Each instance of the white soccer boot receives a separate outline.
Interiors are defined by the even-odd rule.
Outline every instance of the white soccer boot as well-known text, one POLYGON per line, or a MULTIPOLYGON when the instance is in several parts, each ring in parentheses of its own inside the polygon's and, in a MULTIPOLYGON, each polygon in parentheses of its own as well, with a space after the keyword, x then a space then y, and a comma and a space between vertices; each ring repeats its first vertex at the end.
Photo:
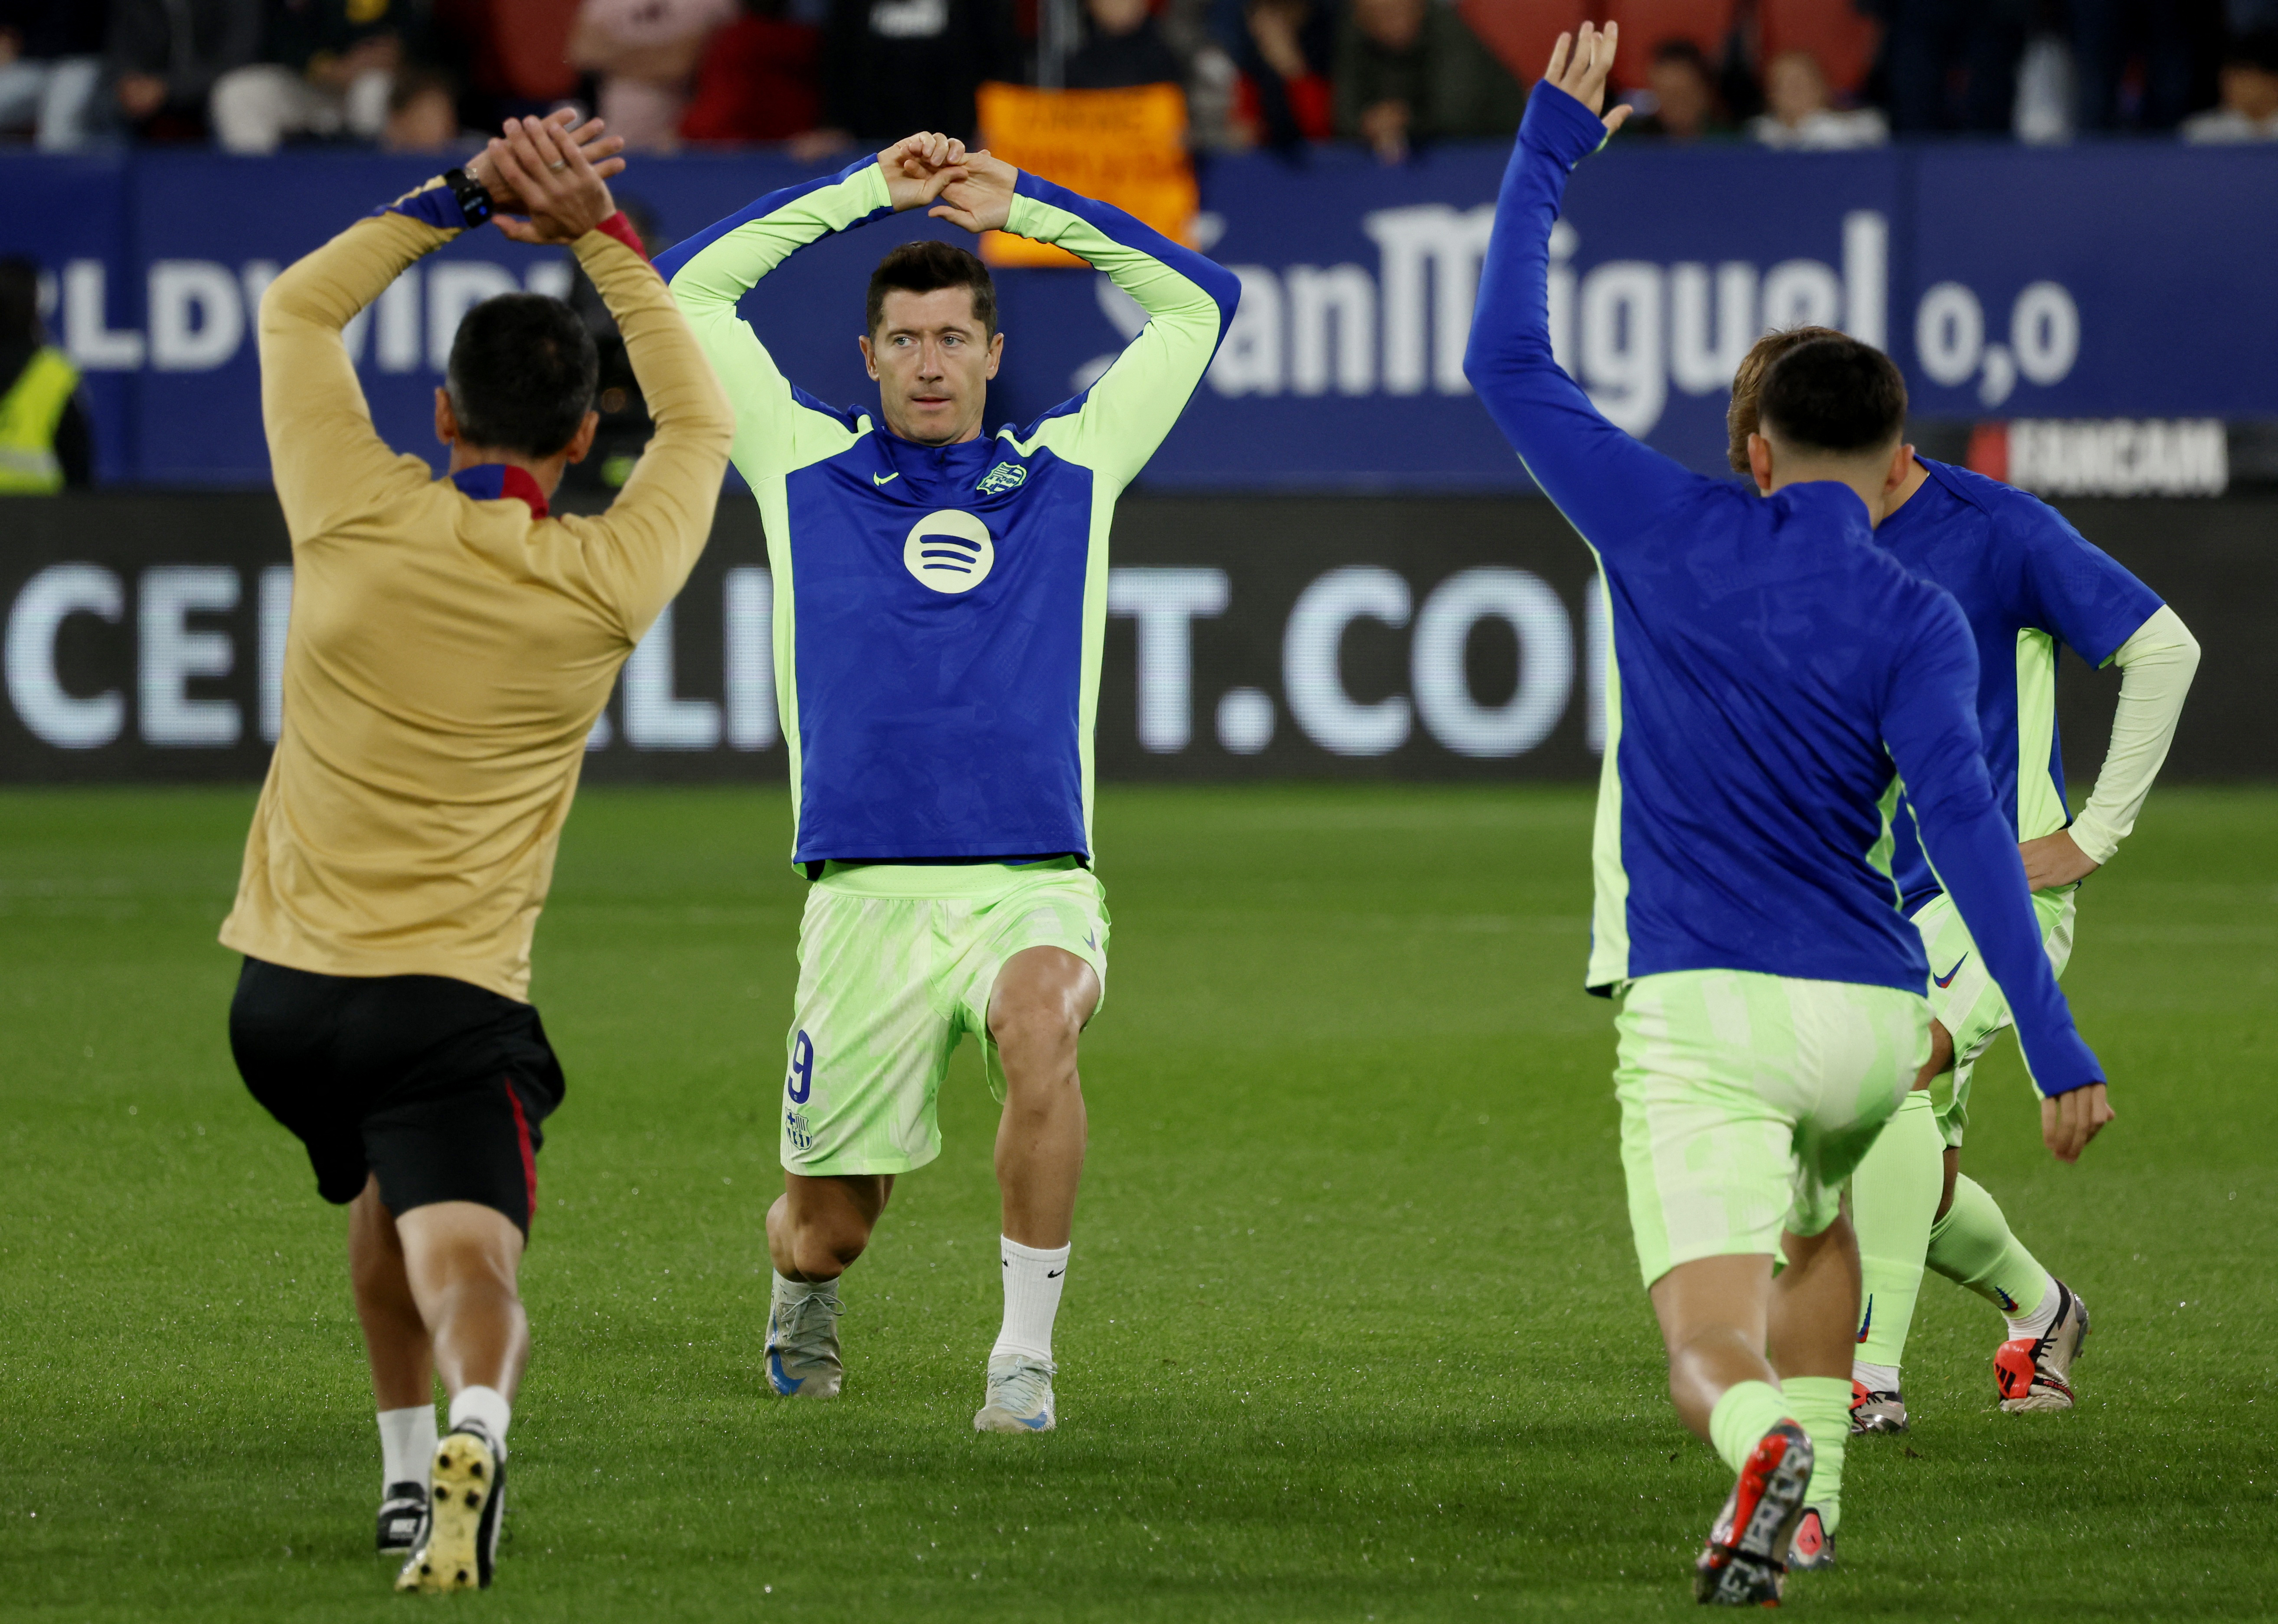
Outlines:
POLYGON ((844 1375, 837 1324, 842 1309, 834 1282, 815 1286, 796 1298, 787 1297, 780 1283, 774 1289, 765 1349, 766 1375, 770 1389, 776 1396, 828 1399, 839 1394, 844 1375))
POLYGON ((1015 1432, 1042 1432, 1056 1428, 1055 1403, 1051 1382, 1057 1368, 1054 1363, 1018 1354, 992 1355, 989 1362, 986 1402, 975 1417, 975 1431, 1015 1432))
POLYGON ((2070 1410, 2076 1399, 2069 1379, 2070 1370, 2091 1327, 2085 1303, 2059 1280, 2060 1306, 2047 1331, 2038 1338, 2019 1337, 2004 1342, 1994 1355, 1994 1371, 2003 1412, 2014 1413, 2070 1410))
POLYGON ((1907 1413, 1902 1396, 1899 1390, 1869 1390, 1864 1384, 1854 1379, 1850 1413, 1850 1435, 1895 1434, 1908 1431, 1907 1413))

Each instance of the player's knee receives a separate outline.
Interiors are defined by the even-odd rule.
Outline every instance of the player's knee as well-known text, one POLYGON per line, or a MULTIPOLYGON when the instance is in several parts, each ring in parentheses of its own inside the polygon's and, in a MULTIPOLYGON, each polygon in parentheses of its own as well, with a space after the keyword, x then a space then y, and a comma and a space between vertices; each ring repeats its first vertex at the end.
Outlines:
POLYGON ((811 1281, 834 1278, 857 1260, 868 1246, 870 1227, 853 1214, 841 1214, 808 1215, 793 1225, 791 1251, 798 1276, 811 1281))
POLYGON ((990 1031, 1009 1077, 1063 1069, 1074 1058, 1082 1023, 1071 999, 1056 990, 1034 989, 1000 998, 991 1011, 990 1031))

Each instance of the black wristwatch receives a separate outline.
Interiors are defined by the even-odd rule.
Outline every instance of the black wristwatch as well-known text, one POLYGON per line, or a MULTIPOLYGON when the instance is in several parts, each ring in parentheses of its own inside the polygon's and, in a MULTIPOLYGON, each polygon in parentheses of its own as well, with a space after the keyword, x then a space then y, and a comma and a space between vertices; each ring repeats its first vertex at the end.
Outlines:
POLYGON ((467 226, 471 228, 479 226, 492 218, 493 208, 489 195, 482 185, 470 177, 463 166, 450 170, 442 178, 453 193, 467 226))

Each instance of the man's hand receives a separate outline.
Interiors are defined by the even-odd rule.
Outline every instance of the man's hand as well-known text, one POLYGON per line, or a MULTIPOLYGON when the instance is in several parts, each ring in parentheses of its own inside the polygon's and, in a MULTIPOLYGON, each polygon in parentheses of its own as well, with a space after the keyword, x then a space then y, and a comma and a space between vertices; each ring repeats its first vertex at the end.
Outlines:
POLYGON ((2115 1115, 2106 1099, 2106 1084, 2097 1083, 2040 1102, 2045 1143, 2056 1158, 2068 1164, 2076 1162, 2084 1147, 2115 1115))
POLYGON ((982 150, 965 156, 962 177, 942 190, 942 203, 929 211, 930 218, 945 219, 975 234, 1005 227, 1020 173, 1014 166, 982 150))
POLYGON ((527 220, 497 213, 492 218, 501 232, 515 241, 536 244, 572 242, 617 212, 603 175, 623 170, 623 160, 610 157, 596 167, 575 135, 555 118, 508 121, 505 137, 491 141, 485 157, 529 212, 527 220))
MULTIPOLYGON (((1554 46, 1545 80, 1581 103, 1594 113, 1601 111, 1618 39, 1618 24, 1609 22, 1601 32, 1586 20, 1574 37, 1562 33, 1554 46)), ((1623 103, 1602 119, 1609 133, 1617 130, 1626 121, 1631 109, 1623 103)))
MULTIPOLYGON (((605 180, 623 170, 625 162, 616 156, 625 145, 622 138, 605 134, 606 122, 597 117, 577 125, 576 110, 565 108, 548 115, 543 122, 565 131, 584 151, 598 175, 605 180)), ((477 154, 464 167, 469 177, 488 192, 494 211, 526 214, 531 211, 500 172, 490 149, 502 147, 503 142, 495 138, 483 153, 477 154)), ((508 119, 501 128, 510 132, 525 121, 508 119)))
POLYGON ((962 142, 937 133, 927 132, 910 136, 878 154, 878 165, 886 180, 892 207, 898 211, 932 203, 952 182, 964 178, 965 149, 962 142))
POLYGON ((2019 848, 2030 889, 2035 891, 2072 884, 2095 872, 2100 865, 2089 858, 2079 848, 2068 829, 2050 835, 2022 843, 2019 848))

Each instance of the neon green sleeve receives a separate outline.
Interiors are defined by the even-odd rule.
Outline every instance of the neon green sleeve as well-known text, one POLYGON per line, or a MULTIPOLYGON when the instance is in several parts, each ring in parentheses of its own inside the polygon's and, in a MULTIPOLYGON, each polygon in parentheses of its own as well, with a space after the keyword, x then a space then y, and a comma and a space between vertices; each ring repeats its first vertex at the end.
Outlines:
POLYGON ((739 298, 799 249, 891 209, 883 174, 872 158, 826 182, 774 193, 658 258, 658 264, 738 414, 731 460, 753 486, 845 448, 851 432, 837 417, 800 403, 757 335, 736 311, 739 298))
POLYGON ((1230 272, 1159 235, 1128 215, 1023 173, 1005 228, 1016 234, 1057 245, 1091 263, 1147 311, 1150 322, 1070 413, 1044 420, 1036 439, 1119 489, 1136 476, 1173 427, 1211 363, 1239 296, 1239 283, 1230 272))

